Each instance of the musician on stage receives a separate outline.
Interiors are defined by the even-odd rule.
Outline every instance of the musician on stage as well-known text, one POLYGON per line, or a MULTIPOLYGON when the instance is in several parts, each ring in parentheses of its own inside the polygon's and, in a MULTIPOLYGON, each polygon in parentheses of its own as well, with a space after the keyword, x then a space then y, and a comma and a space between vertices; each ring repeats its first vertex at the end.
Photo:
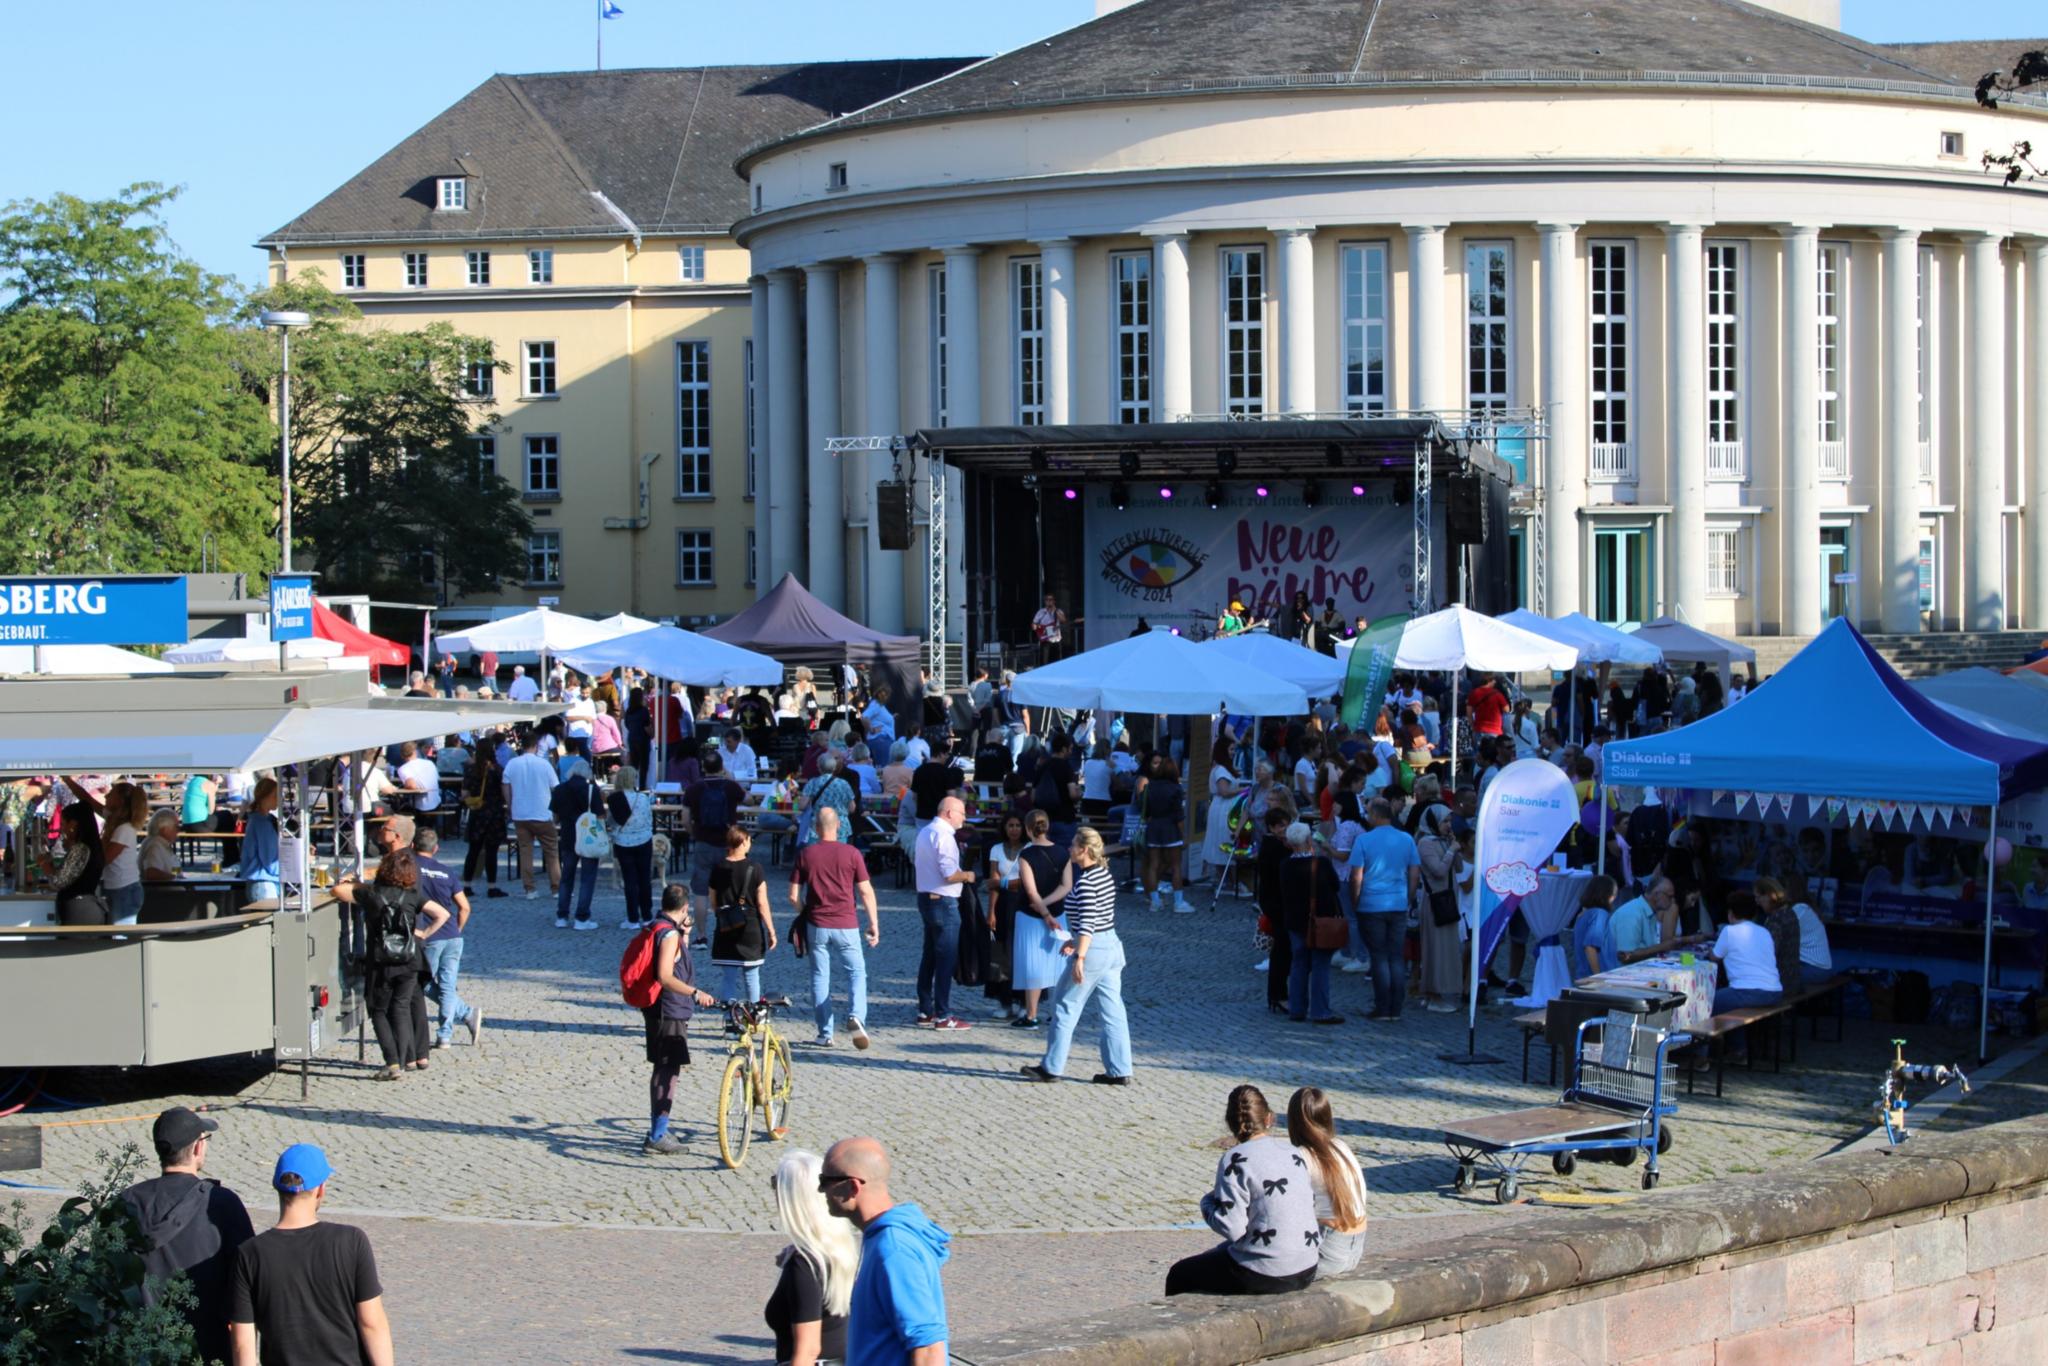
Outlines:
POLYGON ((1038 661, 1041 666, 1052 663, 1061 658, 1065 629, 1069 622, 1068 615, 1058 608, 1054 594, 1048 593, 1044 596, 1043 605, 1032 617, 1033 633, 1038 645, 1038 661))

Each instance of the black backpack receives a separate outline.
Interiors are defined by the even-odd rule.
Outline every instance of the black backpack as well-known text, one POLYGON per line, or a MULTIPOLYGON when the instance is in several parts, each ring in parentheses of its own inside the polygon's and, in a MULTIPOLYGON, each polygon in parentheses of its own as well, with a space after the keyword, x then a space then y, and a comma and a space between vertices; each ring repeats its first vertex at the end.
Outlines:
POLYGON ((416 964, 420 957, 420 943, 415 933, 417 913, 415 898, 391 889, 370 885, 359 892, 365 915, 366 953, 372 966, 392 967, 416 964))
POLYGON ((731 822, 729 796, 725 779, 706 781, 700 794, 697 824, 707 830, 727 828, 731 822))

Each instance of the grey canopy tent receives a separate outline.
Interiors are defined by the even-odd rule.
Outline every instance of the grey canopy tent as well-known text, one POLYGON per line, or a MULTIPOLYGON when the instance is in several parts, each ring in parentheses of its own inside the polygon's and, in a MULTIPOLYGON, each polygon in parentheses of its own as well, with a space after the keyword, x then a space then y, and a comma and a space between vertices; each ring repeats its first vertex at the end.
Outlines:
POLYGON ((900 719, 912 714, 912 686, 920 661, 921 643, 918 637, 886 635, 854 621, 819 600, 789 573, 753 605, 726 622, 700 634, 772 657, 791 667, 804 666, 834 670, 843 663, 867 669, 872 683, 891 687, 892 710, 900 719))

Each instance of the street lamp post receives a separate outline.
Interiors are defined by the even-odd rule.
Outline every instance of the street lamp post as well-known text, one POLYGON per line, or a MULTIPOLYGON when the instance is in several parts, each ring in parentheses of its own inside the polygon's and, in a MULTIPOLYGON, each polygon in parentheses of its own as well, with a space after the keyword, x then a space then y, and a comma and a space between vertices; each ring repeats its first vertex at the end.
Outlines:
POLYGON ((280 572, 290 572, 292 565, 291 518, 292 505, 290 418, 290 331, 311 324, 310 314, 302 311, 264 310, 259 319, 261 326, 278 328, 282 339, 282 376, 280 394, 280 457, 281 479, 280 532, 280 572))

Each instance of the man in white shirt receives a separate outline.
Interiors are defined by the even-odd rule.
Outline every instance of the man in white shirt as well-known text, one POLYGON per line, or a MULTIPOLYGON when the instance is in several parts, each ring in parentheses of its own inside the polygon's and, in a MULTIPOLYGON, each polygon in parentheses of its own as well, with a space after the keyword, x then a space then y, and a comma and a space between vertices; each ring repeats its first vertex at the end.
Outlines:
POLYGON ((947 796, 939 803, 936 817, 919 832, 915 843, 915 864, 918 907, 923 924, 923 945, 917 981, 919 1004, 916 1024, 946 1031, 964 1030, 972 1026, 950 1015, 950 993, 957 954, 962 886, 976 879, 974 871, 962 867, 955 834, 965 823, 965 805, 957 796, 947 796))
POLYGON ((529 844, 538 843, 552 896, 560 890, 560 874, 557 828, 549 802, 558 779, 554 767, 536 751, 540 733, 536 728, 522 736, 520 753, 506 765, 502 779, 508 813, 512 821, 516 862, 526 898, 532 900, 537 894, 529 860, 529 844))
POLYGON ((907 728, 905 740, 906 750, 904 762, 913 770, 930 759, 932 752, 931 746, 923 737, 921 724, 913 721, 907 728))
POLYGON ((506 695, 509 700, 515 702, 531 702, 538 698, 539 690, 533 679, 527 676, 524 666, 515 666, 511 683, 508 687, 506 695))
POLYGON ((397 771, 400 789, 415 794, 414 810, 422 814, 436 811, 440 805, 441 779, 435 762, 419 756, 417 742, 407 741, 402 744, 400 750, 401 761, 397 771))
POLYGON ((727 775, 735 781, 744 784, 754 783, 758 777, 758 759, 756 753, 746 741, 741 729, 735 725, 729 725, 724 731, 721 742, 724 765, 727 775))

